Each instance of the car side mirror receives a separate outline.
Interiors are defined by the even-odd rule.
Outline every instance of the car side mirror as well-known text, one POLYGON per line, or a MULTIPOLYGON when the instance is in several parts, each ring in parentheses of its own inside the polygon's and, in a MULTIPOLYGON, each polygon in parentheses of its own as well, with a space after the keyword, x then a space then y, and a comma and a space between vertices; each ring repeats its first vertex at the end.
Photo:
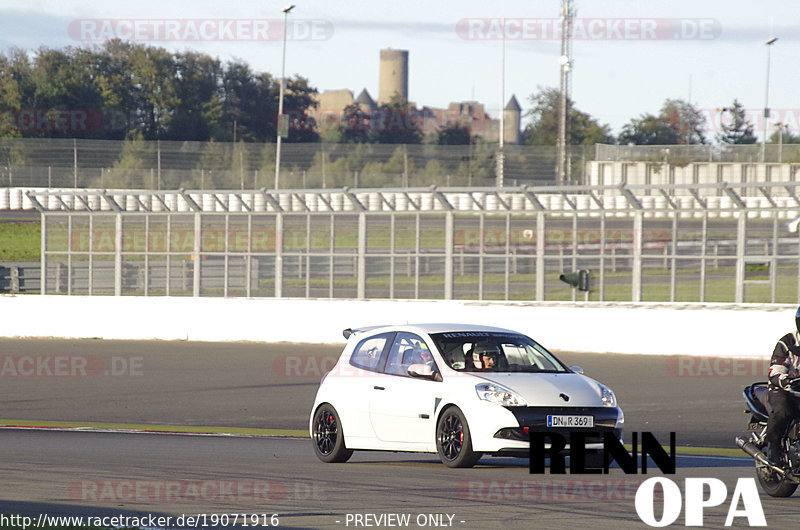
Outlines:
POLYGON ((584 374, 584 370, 579 366, 570 366, 569 369, 573 372, 583 375, 584 374))
POLYGON ((439 376, 438 372, 434 371, 432 367, 426 364, 413 364, 408 367, 408 372, 409 376, 419 378, 432 380, 436 380, 439 376))

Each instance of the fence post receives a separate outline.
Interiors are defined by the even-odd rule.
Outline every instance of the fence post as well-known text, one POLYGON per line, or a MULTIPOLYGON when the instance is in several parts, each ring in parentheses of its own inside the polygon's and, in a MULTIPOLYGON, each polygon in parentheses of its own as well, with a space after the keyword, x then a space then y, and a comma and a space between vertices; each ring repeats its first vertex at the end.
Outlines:
POLYGON ((632 302, 642 302, 642 242, 643 212, 637 209, 634 214, 633 223, 633 250, 632 285, 632 302))
POLYGON ((77 153, 77 140, 73 138, 73 168, 74 184, 74 188, 77 189, 77 178, 78 178, 77 174, 78 170, 77 153))
MULTIPOLYGON (((708 209, 704 213, 701 236, 701 260, 700 283, 700 302, 704 304, 706 296, 706 280, 707 258, 708 236, 708 209)), ((673 249, 673 253, 675 253, 677 248, 674 244, 673 249)), ((673 233, 677 234, 677 228, 675 228, 673 233)), ((677 226, 677 216, 675 223, 677 226)), ((675 234, 673 237, 677 237, 675 234)))
POLYGON ((64 268, 62 262, 56 262, 56 268, 55 281, 56 279, 55 291, 58 295, 64 291, 65 279, 64 268))
POLYGON ((735 303, 740 304, 744 302, 744 277, 745 269, 746 229, 747 212, 741 208, 738 213, 736 253, 735 290, 735 303))
MULTIPOLYGON (((41 239, 40 246, 41 244, 40 261, 40 294, 47 294, 47 250, 48 252, 47 243, 47 217, 42 211, 41 216, 41 239)), ((90 234, 90 241, 91 239, 91 232, 90 234)))
POLYGON ((94 245, 93 241, 94 237, 94 215, 89 215, 88 219, 89 223, 89 232, 88 243, 89 247, 88 264, 88 294, 93 296, 94 260, 93 255, 94 245))
POLYGON ((366 299, 366 215, 363 211, 359 213, 358 222, 358 243, 357 266, 357 299, 366 299))
POLYGON ((540 210, 537 214, 536 251, 536 301, 544 301, 545 297, 545 247, 546 243, 545 234, 545 213, 540 210))
POLYGON ((322 189, 326 188, 326 170, 325 149, 324 150, 325 142, 320 142, 321 155, 322 183, 322 189))
POLYGON ((193 297, 200 297, 201 266, 201 258, 200 254, 201 248, 202 231, 201 222, 201 215, 199 212, 195 212, 194 217, 194 229, 193 252, 193 297))
POLYGON ((157 169, 158 185, 158 189, 160 189, 161 177, 162 177, 161 172, 161 157, 160 140, 161 139, 157 140, 157 169))
POLYGON ((10 293, 20 293, 20 267, 16 265, 10 266, 10 293))
MULTIPOLYGON (((252 289, 252 281, 253 263, 254 259, 252 255, 252 215, 247 215, 247 223, 248 243, 246 260, 245 265, 245 277, 246 275, 245 294, 248 299, 252 296, 251 287, 252 289)), ((276 241, 276 250, 278 246, 279 241, 276 241)))
POLYGON ((452 211, 448 211, 445 215, 445 246, 444 295, 444 299, 449 300, 453 300, 453 293, 454 283, 453 274, 454 270, 453 255, 454 229, 454 215, 452 211))
POLYGON ((275 278, 274 295, 277 299, 282 297, 283 269, 283 259, 282 254, 284 237, 283 216, 281 212, 276 213, 275 263, 275 278))
POLYGON ((121 296, 122 292, 122 248, 123 236, 122 232, 123 226, 122 214, 118 211, 115 216, 115 255, 114 278, 114 292, 115 296, 121 296))

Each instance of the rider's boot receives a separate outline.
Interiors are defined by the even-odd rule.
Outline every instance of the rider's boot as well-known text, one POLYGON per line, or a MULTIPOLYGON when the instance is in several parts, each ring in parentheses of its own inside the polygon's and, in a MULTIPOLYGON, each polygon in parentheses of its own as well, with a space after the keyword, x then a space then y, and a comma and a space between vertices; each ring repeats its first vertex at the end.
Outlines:
POLYGON ((770 464, 776 467, 783 468, 782 456, 782 452, 778 444, 772 443, 767 443, 766 453, 767 459, 770 464))

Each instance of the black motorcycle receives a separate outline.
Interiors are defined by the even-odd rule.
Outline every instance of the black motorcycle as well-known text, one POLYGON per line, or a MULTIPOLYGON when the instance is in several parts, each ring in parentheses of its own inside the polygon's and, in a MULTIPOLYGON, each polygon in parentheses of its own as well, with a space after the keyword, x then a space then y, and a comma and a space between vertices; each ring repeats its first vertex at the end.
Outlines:
MULTIPOLYGON (((743 393, 748 409, 744 412, 752 415, 747 429, 747 433, 736 437, 736 443, 742 450, 755 459, 756 473, 757 478, 764 492, 773 497, 790 497, 800 485, 800 423, 796 418, 789 427, 787 435, 782 440, 783 447, 782 466, 771 465, 763 451, 766 446, 765 438, 766 434, 768 417, 768 382, 757 382, 745 388, 743 393)), ((791 388, 794 389, 800 386, 800 377, 791 381, 791 388)), ((800 397, 800 392, 793 390, 786 390, 796 397, 800 397)))

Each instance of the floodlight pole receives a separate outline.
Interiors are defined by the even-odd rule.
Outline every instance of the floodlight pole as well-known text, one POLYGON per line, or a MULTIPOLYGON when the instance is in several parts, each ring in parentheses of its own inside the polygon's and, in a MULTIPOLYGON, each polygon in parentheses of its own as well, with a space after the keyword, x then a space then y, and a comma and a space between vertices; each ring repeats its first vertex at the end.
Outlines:
POLYGON ((499 123, 498 148, 497 165, 497 170, 495 186, 499 188, 504 186, 504 171, 505 167, 504 150, 505 114, 505 47, 505 17, 502 20, 502 29, 503 33, 502 37, 501 50, 500 102, 499 123))
POLYGON ((763 116, 764 121, 763 126, 763 134, 761 150, 761 161, 762 163, 766 162, 766 146, 768 126, 768 120, 770 115, 769 102, 768 104, 769 96, 770 61, 771 55, 771 47, 778 39, 777 37, 773 37, 764 42, 766 43, 767 49, 766 75, 765 98, 765 102, 763 116))
POLYGON ((296 5, 289 5, 282 9, 284 15, 284 31, 283 40, 282 63, 280 84, 279 93, 279 105, 277 121, 276 167, 275 168, 275 182, 274 186, 275 190, 279 190, 280 178, 281 150, 282 136, 281 128, 282 124, 284 95, 285 75, 286 49, 288 26, 288 15, 296 5))

